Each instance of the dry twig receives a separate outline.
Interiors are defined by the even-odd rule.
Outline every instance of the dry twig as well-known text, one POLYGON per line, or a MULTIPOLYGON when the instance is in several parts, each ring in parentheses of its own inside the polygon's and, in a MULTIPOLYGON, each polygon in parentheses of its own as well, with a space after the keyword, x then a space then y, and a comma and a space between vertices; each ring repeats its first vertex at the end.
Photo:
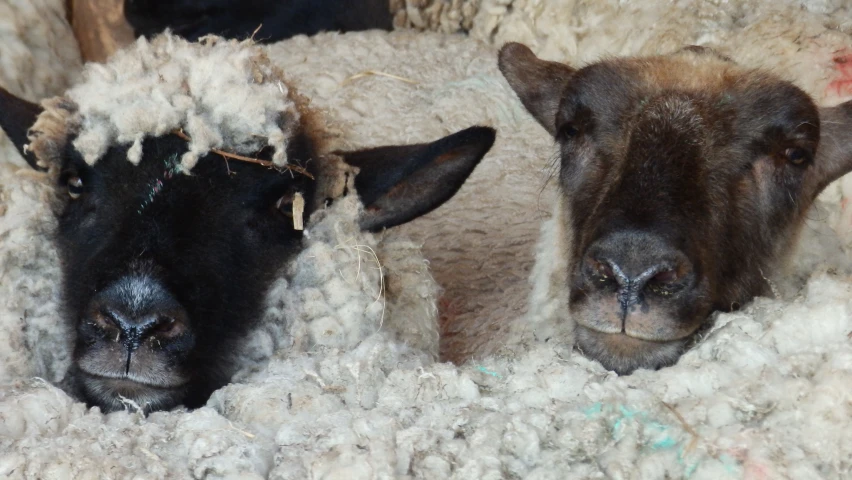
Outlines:
MULTIPOLYGON (((304 168, 294 165, 277 165, 270 161, 248 157, 237 154, 224 151, 220 149, 212 148, 209 150, 227 159, 231 159, 260 165, 277 170, 290 170, 301 174, 313 180, 315 177, 304 168)), ((173 131, 173 133, 185 141, 191 141, 191 138, 180 129, 173 131)))

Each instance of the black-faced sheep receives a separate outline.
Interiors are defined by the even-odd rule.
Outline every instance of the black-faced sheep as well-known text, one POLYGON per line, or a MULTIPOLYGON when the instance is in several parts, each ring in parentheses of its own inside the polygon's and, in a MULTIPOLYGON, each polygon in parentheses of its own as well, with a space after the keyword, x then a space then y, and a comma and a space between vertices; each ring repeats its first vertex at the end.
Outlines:
POLYGON ((75 324, 77 336, 72 370, 75 386, 88 402, 109 411, 123 408, 128 399, 148 411, 182 404, 193 408, 204 403, 212 391, 227 383, 235 368, 231 351, 258 319, 265 295, 281 269, 300 249, 304 225, 314 211, 354 188, 365 206, 359 220, 362 229, 374 231, 401 224, 434 209, 453 196, 495 140, 493 128, 473 127, 428 144, 383 147, 353 152, 322 152, 322 130, 263 53, 235 42, 208 41, 210 45, 192 45, 166 35, 149 44, 143 41, 116 66, 94 72, 88 88, 99 91, 98 78, 117 88, 82 106, 69 97, 45 102, 45 109, 0 90, 0 125, 34 168, 49 169, 56 179, 57 242, 64 276, 63 293, 67 318, 75 324), (136 75, 140 83, 125 92, 113 75, 136 75), (219 62, 232 62, 245 70, 215 68, 219 62))
MULTIPOLYGON (((565 302, 557 316, 571 319, 578 348, 620 374, 640 368, 656 368, 674 363, 708 323, 710 312, 735 310, 757 295, 771 292, 767 277, 784 260, 797 237, 812 202, 829 183, 852 170, 852 145, 849 132, 852 115, 852 102, 820 110, 801 89, 768 73, 742 67, 706 48, 689 47, 673 55, 605 60, 577 70, 565 64, 540 60, 524 45, 511 43, 502 48, 498 61, 502 72, 526 108, 558 142, 560 163, 557 183, 563 193, 552 238, 544 240, 552 247, 550 293, 565 302)), ((545 341, 562 343, 571 336, 543 329, 535 334, 545 341)))

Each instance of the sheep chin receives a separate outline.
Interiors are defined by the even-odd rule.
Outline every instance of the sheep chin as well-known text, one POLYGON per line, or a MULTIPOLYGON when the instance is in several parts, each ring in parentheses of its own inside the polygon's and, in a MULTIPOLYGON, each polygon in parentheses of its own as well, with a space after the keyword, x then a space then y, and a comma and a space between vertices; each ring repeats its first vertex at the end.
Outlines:
POLYGON ((159 386, 147 383, 143 383, 126 378, 111 378, 80 372, 79 377, 81 389, 84 396, 90 404, 100 405, 104 413, 127 410, 146 414, 156 410, 169 410, 182 402, 185 392, 185 387, 159 386))
POLYGON ((645 340, 618 333, 607 333, 599 332, 578 324, 575 329, 575 336, 578 348, 587 356, 600 362, 606 369, 614 371, 620 375, 628 375, 639 369, 657 369, 675 364, 689 342, 688 338, 662 342, 645 340))

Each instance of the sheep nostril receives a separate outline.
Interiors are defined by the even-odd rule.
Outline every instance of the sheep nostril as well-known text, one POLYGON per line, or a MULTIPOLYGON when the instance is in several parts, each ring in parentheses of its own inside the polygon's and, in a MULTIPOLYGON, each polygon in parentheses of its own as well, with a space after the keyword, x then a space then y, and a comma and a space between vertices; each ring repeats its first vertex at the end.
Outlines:
POLYGON ((690 274, 689 266, 686 264, 681 264, 672 268, 666 268, 658 272, 648 279, 645 285, 645 289, 659 296, 666 297, 674 294, 683 289, 688 287, 688 278, 690 274))
POLYGON ((108 308, 103 307, 90 314, 89 317, 88 323, 103 334, 114 338, 115 341, 119 341, 122 335, 126 334, 126 332, 123 323, 116 313, 108 308))
POLYGON ((596 262, 597 264, 596 269, 599 275, 606 279, 614 278, 615 274, 612 268, 608 263, 596 262))
POLYGON ((189 331, 186 316, 182 311, 176 311, 169 314, 157 314, 153 315, 145 322, 140 322, 139 331, 139 336, 140 340, 151 339, 159 341, 174 339, 189 331))
POLYGON ((156 321, 154 326, 152 330, 153 333, 161 333, 166 334, 175 329, 176 327, 176 322, 173 318, 169 317, 161 316, 156 321))
POLYGON ((651 281, 658 284, 663 285, 671 284, 679 280, 679 275, 676 269, 669 269, 658 273, 652 277, 651 281))
POLYGON ((592 280, 596 283, 601 284, 616 281, 616 276, 609 262, 596 260, 598 259, 589 258, 587 264, 591 274, 592 280))
POLYGON ((145 336, 157 337, 163 339, 173 338, 186 331, 186 327, 184 323, 171 316, 160 315, 154 322, 152 326, 145 331, 145 336))

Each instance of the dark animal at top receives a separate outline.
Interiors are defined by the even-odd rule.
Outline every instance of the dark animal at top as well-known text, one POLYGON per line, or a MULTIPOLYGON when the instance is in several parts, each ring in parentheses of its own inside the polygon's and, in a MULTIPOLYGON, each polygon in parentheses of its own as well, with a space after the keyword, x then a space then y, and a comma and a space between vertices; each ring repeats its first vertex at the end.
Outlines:
POLYGON ((210 34, 231 38, 243 39, 253 36, 259 42, 276 42, 299 34, 310 35, 325 31, 337 31, 341 32, 374 29, 391 30, 392 18, 388 0, 169 0, 124 0, 125 16, 137 35, 149 37, 169 29, 177 35, 193 41, 210 34))
POLYGON ((745 68, 705 47, 690 47, 672 55, 604 60, 579 69, 564 64, 540 60, 526 46, 510 42, 499 53, 500 69, 528 111, 556 140, 560 156, 561 222, 568 247, 563 289, 579 350, 622 375, 640 368, 653 369, 673 364, 709 322, 711 312, 735 309, 768 290, 767 276, 781 265, 794 242, 814 199, 829 183, 852 170, 852 103, 820 109, 803 90, 766 72, 745 68))
MULTIPOLYGON (((229 352, 258 319, 265 292, 279 271, 301 248, 302 232, 294 228, 293 203, 299 195, 306 200, 304 218, 308 220, 314 206, 323 204, 316 187, 323 174, 313 131, 304 122, 288 144, 287 156, 293 166, 302 167, 318 181, 300 173, 236 161, 226 162, 214 152, 200 160, 189 176, 178 172, 178 163, 188 142, 175 133, 144 140, 142 161, 136 167, 127 160, 128 145, 113 145, 94 166, 88 165, 68 141, 56 178, 58 226, 56 236, 64 277, 63 292, 66 315, 75 323, 77 335, 72 369, 75 386, 88 403, 109 411, 125 408, 120 397, 137 402, 146 412, 178 406, 197 407, 205 403, 211 392, 227 383, 234 369, 229 352)), ((363 229, 379 230, 401 224, 434 209, 453 196, 492 145, 496 132, 487 127, 472 127, 428 144, 391 146, 341 154, 344 160, 360 169, 353 183, 366 208, 360 222, 363 229)), ((19 149, 27 143, 27 131, 43 109, 0 89, 0 125, 19 149)), ((32 166, 39 167, 31 152, 25 156, 32 166)))

